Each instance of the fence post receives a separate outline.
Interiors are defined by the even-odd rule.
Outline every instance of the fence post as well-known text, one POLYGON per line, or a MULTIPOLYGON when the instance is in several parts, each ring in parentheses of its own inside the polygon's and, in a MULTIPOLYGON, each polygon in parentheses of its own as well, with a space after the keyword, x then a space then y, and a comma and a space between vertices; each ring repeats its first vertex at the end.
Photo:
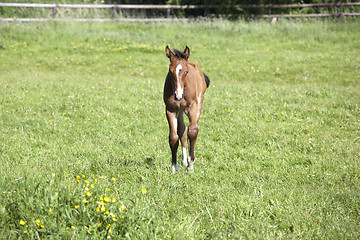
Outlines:
POLYGON ((272 20, 270 16, 271 16, 272 11, 271 10, 271 4, 269 4, 268 7, 268 14, 269 22, 271 22, 271 20, 272 20))
POLYGON ((210 15, 210 10, 208 5, 205 5, 204 10, 204 15, 205 17, 209 17, 210 15))
POLYGON ((167 6, 167 18, 170 18, 170 8, 171 7, 167 6))
POLYGON ((337 2, 337 22, 340 22, 341 14, 341 3, 339 2, 337 2))
POLYGON ((57 3, 52 9, 52 17, 55 18, 56 18, 56 13, 57 3))
POLYGON ((116 18, 115 17, 115 7, 114 6, 110 9, 112 9, 112 19, 116 18))

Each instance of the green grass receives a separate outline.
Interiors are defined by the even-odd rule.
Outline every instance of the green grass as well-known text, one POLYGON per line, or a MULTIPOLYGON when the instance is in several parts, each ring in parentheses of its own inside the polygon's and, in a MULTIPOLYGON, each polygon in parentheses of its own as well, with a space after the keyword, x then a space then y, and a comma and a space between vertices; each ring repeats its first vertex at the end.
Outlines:
POLYGON ((246 23, 225 21, 157 24, 79 23, 0 23, 0 235, 5 239, 37 238, 74 239, 114 237, 137 239, 249 239, 358 239, 360 216, 359 146, 360 62, 359 20, 349 20, 340 22, 310 20, 306 21, 281 21, 274 25, 263 22, 246 23), (196 150, 195 174, 189 174, 182 168, 178 174, 172 175, 167 125, 162 98, 164 80, 168 70, 168 62, 164 49, 167 45, 182 49, 187 45, 191 50, 191 60, 197 62, 212 81, 206 93, 196 150))

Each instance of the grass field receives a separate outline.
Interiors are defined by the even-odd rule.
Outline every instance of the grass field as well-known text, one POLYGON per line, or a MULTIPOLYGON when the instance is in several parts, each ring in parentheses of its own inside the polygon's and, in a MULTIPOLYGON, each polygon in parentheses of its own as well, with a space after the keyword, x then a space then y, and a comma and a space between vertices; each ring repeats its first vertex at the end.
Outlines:
POLYGON ((360 203, 359 157, 360 95, 360 20, 349 20, 340 22, 311 20, 305 21, 280 21, 275 26, 262 21, 252 23, 219 21, 207 22, 140 24, 96 23, 0 23, 0 235, 2 239, 85 239, 115 238, 144 239, 360 239, 360 203), (197 62, 211 80, 211 86, 206 92, 195 156, 195 174, 189 174, 183 169, 176 175, 171 174, 171 158, 168 143, 168 130, 162 97, 163 86, 169 63, 164 50, 166 45, 183 50, 187 44, 191 50, 191 60, 197 62))

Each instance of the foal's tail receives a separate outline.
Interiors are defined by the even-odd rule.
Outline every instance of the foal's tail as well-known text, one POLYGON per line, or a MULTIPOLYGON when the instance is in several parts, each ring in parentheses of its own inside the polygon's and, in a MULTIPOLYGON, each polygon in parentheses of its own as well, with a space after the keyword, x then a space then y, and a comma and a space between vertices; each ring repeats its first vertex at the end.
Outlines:
POLYGON ((210 86, 210 80, 206 74, 204 74, 206 84, 207 88, 210 86))

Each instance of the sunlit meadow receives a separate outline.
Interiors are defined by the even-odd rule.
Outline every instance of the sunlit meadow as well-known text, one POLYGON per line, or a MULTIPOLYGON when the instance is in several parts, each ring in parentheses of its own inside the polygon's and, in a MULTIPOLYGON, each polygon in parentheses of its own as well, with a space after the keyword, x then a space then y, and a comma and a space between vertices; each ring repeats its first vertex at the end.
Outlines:
POLYGON ((359 19, 343 19, 341 23, 330 20, 279 21, 274 25, 264 22, 201 21, 197 22, 143 24, 50 22, 46 23, 0 23, 0 236, 5 239, 99 239, 103 238, 160 239, 358 239, 360 216, 359 146, 360 58, 359 19), (183 50, 187 44, 190 48, 192 61, 196 61, 212 81, 206 93, 196 148, 195 174, 188 174, 182 167, 177 175, 171 174, 170 151, 168 144, 168 130, 162 97, 163 83, 168 70, 168 61, 164 50, 166 45, 183 50))

